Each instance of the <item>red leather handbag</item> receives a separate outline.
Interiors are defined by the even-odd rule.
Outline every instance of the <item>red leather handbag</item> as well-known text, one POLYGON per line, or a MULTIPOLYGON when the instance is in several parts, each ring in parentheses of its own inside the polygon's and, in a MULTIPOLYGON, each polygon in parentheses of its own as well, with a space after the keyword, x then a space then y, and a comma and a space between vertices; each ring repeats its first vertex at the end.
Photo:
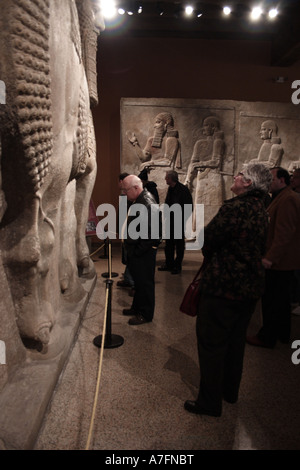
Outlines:
POLYGON ((197 315, 198 303, 199 303, 200 295, 199 289, 200 275, 202 269, 202 265, 193 280, 188 287, 183 298, 182 302, 180 306, 180 310, 181 312, 193 317, 197 315))

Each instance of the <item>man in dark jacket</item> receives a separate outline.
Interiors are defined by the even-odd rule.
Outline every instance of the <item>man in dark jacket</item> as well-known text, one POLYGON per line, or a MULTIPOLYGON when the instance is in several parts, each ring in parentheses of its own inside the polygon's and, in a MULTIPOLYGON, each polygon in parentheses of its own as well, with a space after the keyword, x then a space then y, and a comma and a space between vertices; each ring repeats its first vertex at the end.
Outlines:
POLYGON ((134 175, 129 175, 122 181, 122 190, 127 196, 128 200, 132 202, 128 214, 127 223, 122 232, 122 236, 124 240, 124 250, 128 267, 134 280, 135 287, 135 291, 131 308, 123 310, 123 314, 134 316, 127 322, 131 325, 138 325, 153 321, 155 302, 155 284, 154 279, 157 248, 160 242, 160 235, 161 231, 160 226, 159 208, 153 196, 144 188, 140 179, 134 175))
POLYGON ((181 215, 175 217, 173 212, 170 213, 170 232, 168 237, 166 237, 165 244, 165 255, 166 259, 165 264, 158 268, 159 271, 171 271, 172 274, 177 274, 181 272, 185 248, 185 224, 184 215, 187 211, 183 210, 185 205, 189 205, 192 211, 192 197, 188 188, 178 181, 178 173, 171 170, 167 171, 165 179, 168 186, 169 186, 165 201, 165 204, 170 207, 175 204, 179 204, 181 211, 181 215), (175 230, 181 228, 181 238, 177 238, 175 230))
POLYGON ((252 337, 247 337, 247 342, 254 346, 274 348, 278 340, 284 343, 289 343, 291 334, 291 288, 294 271, 300 268, 300 252, 299 248, 300 232, 300 199, 290 186, 290 177, 287 169, 276 167, 270 170, 273 178, 270 190, 272 197, 272 201, 268 207, 268 211, 270 218, 266 252, 262 261, 266 271, 265 291, 262 297, 262 309, 263 325, 258 334, 252 337))

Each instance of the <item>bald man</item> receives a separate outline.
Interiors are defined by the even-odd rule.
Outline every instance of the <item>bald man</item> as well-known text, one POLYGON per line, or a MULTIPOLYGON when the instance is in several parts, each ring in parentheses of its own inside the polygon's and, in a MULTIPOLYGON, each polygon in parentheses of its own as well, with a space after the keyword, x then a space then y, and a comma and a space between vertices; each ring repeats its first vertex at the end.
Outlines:
POLYGON ((161 233, 160 225, 157 228, 157 238, 151 238, 152 234, 151 230, 153 223, 159 223, 159 208, 153 196, 147 189, 143 187, 142 181, 136 175, 129 175, 123 181, 121 185, 123 193, 127 195, 128 200, 132 203, 128 212, 127 225, 123 233, 124 241, 124 250, 128 268, 133 278, 135 286, 135 291, 131 308, 123 310, 123 314, 132 316, 128 323, 131 325, 139 325, 153 321, 155 302, 155 268, 157 248, 160 242, 159 234, 161 233))

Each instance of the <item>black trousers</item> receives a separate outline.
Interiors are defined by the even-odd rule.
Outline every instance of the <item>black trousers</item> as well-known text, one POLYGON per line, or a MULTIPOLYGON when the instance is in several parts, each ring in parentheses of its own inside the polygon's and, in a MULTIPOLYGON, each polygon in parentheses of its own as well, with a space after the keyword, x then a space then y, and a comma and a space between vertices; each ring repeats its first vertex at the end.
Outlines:
POLYGON ((183 239, 178 239, 170 238, 165 241, 165 250, 166 264, 169 268, 173 269, 174 268, 181 269, 184 255, 185 247, 185 240, 183 239))
POLYGON ((245 344, 247 327, 256 305, 256 300, 238 301, 223 299, 211 296, 202 295, 199 305, 196 326, 200 372, 200 386, 197 400, 198 404, 207 410, 218 412, 222 412, 222 400, 224 397, 227 401, 234 402, 238 399, 239 388, 242 375, 245 344))
POLYGON ((291 288, 294 271, 279 271, 270 269, 266 270, 265 283, 265 291, 262 297, 262 307, 263 325, 257 336, 270 347, 274 347, 278 339, 279 340, 285 343, 289 342, 291 331, 291 288))
POLYGON ((147 321, 152 321, 154 315, 155 301, 155 267, 157 250, 152 248, 139 257, 131 256, 128 260, 128 267, 134 281, 135 291, 131 308, 138 314, 141 314, 147 321))

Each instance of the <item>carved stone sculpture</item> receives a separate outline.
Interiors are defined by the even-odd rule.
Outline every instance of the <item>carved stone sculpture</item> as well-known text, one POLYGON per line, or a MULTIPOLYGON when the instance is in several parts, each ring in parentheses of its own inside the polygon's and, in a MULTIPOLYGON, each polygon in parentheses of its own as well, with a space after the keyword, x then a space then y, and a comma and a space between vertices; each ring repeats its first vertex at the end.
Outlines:
POLYGON ((271 168, 276 166, 280 166, 282 158, 284 152, 283 148, 281 144, 281 138, 277 136, 278 131, 278 127, 276 123, 271 120, 266 120, 261 125, 260 132, 260 136, 263 141, 263 143, 260 149, 257 159, 252 159, 251 162, 262 162, 271 168))
POLYGON ((7 206, 6 200, 5 199, 5 195, 2 189, 2 181, 1 162, 1 139, 0 142, 0 223, 2 219, 7 206))
POLYGON ((129 131, 127 133, 128 140, 134 147, 137 155, 141 162, 140 170, 141 172, 144 168, 167 167, 179 169, 181 165, 180 144, 178 131, 174 127, 174 121, 173 117, 170 113, 165 112, 157 114, 154 126, 154 135, 148 138, 145 148, 142 150, 135 134, 129 131))
POLYGON ((78 301, 84 294, 77 275, 95 276, 85 238, 85 228, 88 216, 88 208, 96 172, 95 140, 90 106, 97 104, 95 59, 98 30, 95 26, 93 4, 92 0, 75 1, 71 0, 10 0, 1 5, 0 32, 0 50, 1 54, 0 77, 6 84, 6 104, 0 106, 0 135, 2 147, 2 180, 7 207, 0 226, 0 239, 4 266, 14 305, 17 324, 22 338, 36 341, 45 346, 49 343, 51 332, 67 301, 78 301))
MULTIPOLYGON (((204 214, 205 218, 204 222, 207 223, 215 214, 224 200, 224 193, 222 176, 221 172, 223 160, 225 153, 225 146, 224 135, 220 128, 219 120, 214 116, 210 116, 204 119, 202 131, 204 138, 199 140, 195 143, 190 163, 188 167, 185 183, 192 191, 193 181, 196 176, 196 185, 194 193, 194 204, 205 204, 205 209, 204 214)), ((193 230, 196 230, 195 210, 193 216, 193 230)))

